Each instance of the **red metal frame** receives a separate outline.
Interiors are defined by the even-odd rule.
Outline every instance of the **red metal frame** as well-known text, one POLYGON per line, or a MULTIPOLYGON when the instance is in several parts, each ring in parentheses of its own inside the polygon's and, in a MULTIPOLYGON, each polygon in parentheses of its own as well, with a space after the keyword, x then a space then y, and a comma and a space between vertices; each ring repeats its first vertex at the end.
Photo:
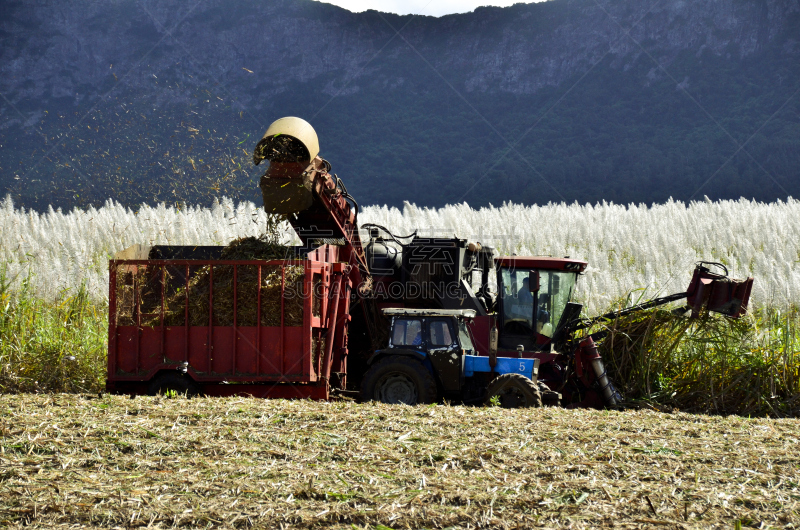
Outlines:
POLYGON ((288 397, 325 399, 329 397, 331 366, 339 369, 346 358, 346 330, 348 321, 352 269, 345 264, 311 260, 286 260, 266 261, 244 260, 111 260, 109 264, 109 325, 108 390, 129 388, 139 392, 160 371, 183 369, 209 395, 243 394, 270 397, 288 397), (137 273, 132 274, 134 325, 119 325, 117 291, 119 270, 139 272, 143 267, 147 271, 146 277, 160 282, 160 314, 142 315, 142 289, 147 282, 140 282, 137 273), (214 269, 224 265, 233 267, 233 326, 214 326, 214 269), (280 326, 261 326, 262 267, 281 267, 280 326), (242 266, 255 266, 258 272, 256 326, 240 326, 237 318, 238 306, 243 295, 239 292, 238 273, 242 266), (192 271, 207 266, 209 271, 209 321, 207 326, 191 326, 189 285, 192 271), (286 268, 290 266, 304 266, 303 290, 293 296, 303 296, 303 325, 286 326, 286 268), (181 269, 185 275, 181 287, 185 289, 184 326, 165 326, 166 297, 174 294, 168 287, 167 268, 181 269), (316 336, 326 336, 326 347, 322 358, 313 364, 312 337, 316 336), (158 318, 159 326, 142 326, 142 316, 158 318), (315 296, 319 296, 320 310, 316 316, 312 310, 315 296), (314 275, 322 280, 314 294, 314 275))
POLYGON ((732 318, 737 318, 746 313, 754 279, 750 276, 744 280, 740 280, 714 273, 702 267, 696 267, 687 292, 687 305, 692 308, 692 316, 697 317, 704 305, 708 310, 721 313, 732 318))

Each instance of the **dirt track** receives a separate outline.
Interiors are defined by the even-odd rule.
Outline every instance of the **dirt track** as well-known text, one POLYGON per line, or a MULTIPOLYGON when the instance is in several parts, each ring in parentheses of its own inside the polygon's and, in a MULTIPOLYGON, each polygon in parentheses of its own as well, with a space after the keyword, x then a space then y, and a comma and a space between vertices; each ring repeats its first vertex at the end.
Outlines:
POLYGON ((620 527, 731 528, 740 520, 743 526, 783 528, 800 524, 800 421, 664 414, 646 411, 611 412, 552 409, 514 410, 437 406, 412 408, 354 404, 271 401, 237 398, 192 400, 139 397, 52 395, 0 396, 0 526, 197 527, 241 527, 434 528, 620 527))

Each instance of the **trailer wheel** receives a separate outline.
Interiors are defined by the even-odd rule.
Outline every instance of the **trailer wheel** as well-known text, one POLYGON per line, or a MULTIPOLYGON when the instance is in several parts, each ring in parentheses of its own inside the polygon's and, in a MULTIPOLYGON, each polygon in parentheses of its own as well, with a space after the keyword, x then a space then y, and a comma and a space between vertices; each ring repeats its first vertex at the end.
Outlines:
POLYGON ((486 404, 490 405, 493 398, 498 397, 501 408, 517 408, 538 407, 542 407, 542 397, 538 387, 532 380, 520 374, 512 373, 501 375, 492 380, 488 387, 487 392, 486 404))
POLYGON ((168 372, 156 376, 151 382, 148 387, 148 394, 153 396, 166 394, 171 391, 176 392, 179 396, 197 396, 200 392, 196 384, 188 376, 174 372, 168 372))
POLYGON ((381 360, 367 371, 362 381, 361 397, 363 401, 376 401, 388 404, 405 404, 410 405, 434 403, 437 399, 437 388, 435 380, 427 368, 417 360, 408 357, 398 356, 390 356, 381 360))

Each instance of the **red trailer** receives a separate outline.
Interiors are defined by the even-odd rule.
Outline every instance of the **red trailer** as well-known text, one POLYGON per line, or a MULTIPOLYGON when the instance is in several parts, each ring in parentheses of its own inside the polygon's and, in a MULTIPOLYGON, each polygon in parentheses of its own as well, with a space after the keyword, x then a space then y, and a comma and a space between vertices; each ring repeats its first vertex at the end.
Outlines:
POLYGON ((170 390, 211 395, 249 395, 263 397, 329 399, 332 376, 336 387, 344 388, 345 383, 351 279, 345 263, 305 260, 255 261, 154 259, 150 260, 110 260, 108 392, 139 394, 170 390), (266 289, 263 281, 268 275, 273 279, 272 286, 266 289))

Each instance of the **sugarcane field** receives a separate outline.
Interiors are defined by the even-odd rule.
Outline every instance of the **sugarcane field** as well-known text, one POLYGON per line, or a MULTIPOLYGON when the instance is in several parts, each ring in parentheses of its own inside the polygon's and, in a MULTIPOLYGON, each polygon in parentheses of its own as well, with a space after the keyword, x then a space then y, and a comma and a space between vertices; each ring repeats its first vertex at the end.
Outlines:
POLYGON ((609 0, 146 0, 43 0, 0 3, 0 529, 518 530, 523 529, 800 529, 800 66, 800 0, 690 2, 609 0))

